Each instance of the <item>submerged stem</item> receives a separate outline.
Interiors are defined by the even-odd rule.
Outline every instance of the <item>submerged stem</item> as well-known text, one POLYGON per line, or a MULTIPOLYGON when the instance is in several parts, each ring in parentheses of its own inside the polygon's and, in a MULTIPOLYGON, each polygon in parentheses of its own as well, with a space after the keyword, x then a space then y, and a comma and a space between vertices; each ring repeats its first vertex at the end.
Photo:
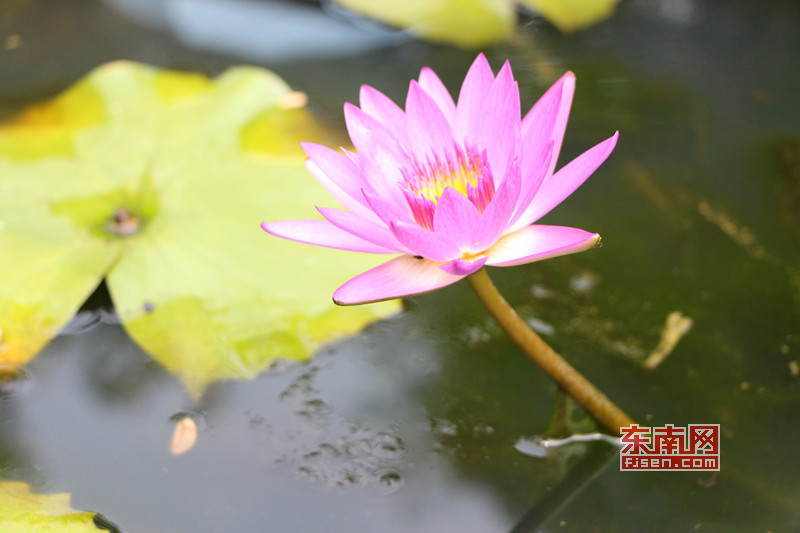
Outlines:
POLYGON ((616 434, 621 434, 620 428, 632 425, 634 421, 560 356, 537 334, 533 331, 508 303, 499 292, 483 267, 467 278, 480 300, 497 322, 523 351, 536 363, 568 394, 573 398, 602 425, 616 434))

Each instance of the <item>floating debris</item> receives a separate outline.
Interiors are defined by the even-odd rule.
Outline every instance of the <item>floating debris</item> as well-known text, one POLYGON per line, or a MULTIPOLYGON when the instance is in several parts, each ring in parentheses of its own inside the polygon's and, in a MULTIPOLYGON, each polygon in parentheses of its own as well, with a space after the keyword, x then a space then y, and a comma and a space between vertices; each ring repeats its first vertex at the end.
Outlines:
POLYGON ((644 368, 652 370, 659 366, 674 349, 679 341, 691 328, 693 324, 693 320, 678 311, 674 311, 667 316, 665 326, 661 333, 661 338, 657 346, 645 360, 642 364, 644 368))
POLYGON ((22 40, 19 34, 12 34, 7 37, 4 44, 5 49, 9 50, 13 50, 19 48, 22 44, 22 40))
POLYGON ((576 292, 584 294, 593 291, 597 285, 600 279, 597 274, 588 271, 584 271, 572 277, 569 282, 571 289, 576 292))
POLYGON ((555 332, 555 328, 550 324, 546 322, 536 318, 531 318, 526 321, 529 326, 535 331, 543 335, 553 335, 555 332))
POLYGON ((732 217, 720 209, 713 208, 707 201, 701 201, 698 206, 698 210, 701 216, 711 223, 717 226, 721 231, 738 245, 744 249, 752 256, 758 259, 764 258, 765 254, 765 249, 758 242, 753 232, 745 226, 740 225, 735 222, 732 217))
POLYGON ((173 455, 181 455, 191 450, 196 444, 198 429, 196 422, 191 417, 184 417, 178 421, 175 427, 170 447, 170 453, 173 455))
POLYGON ((552 290, 545 286, 537 283, 531 286, 530 291, 535 298, 542 299, 552 298, 554 295, 552 290))
POLYGON ((306 106, 308 99, 306 93, 298 91, 292 91, 283 94, 278 98, 277 107, 282 110, 302 108, 306 106))
POLYGON ((522 437, 518 439, 514 446, 517 451, 529 456, 543 458, 547 457, 549 448, 555 448, 577 443, 602 441, 617 447, 621 446, 619 437, 616 437, 598 432, 585 434, 575 434, 563 439, 554 439, 550 438, 546 439, 539 437, 522 437))

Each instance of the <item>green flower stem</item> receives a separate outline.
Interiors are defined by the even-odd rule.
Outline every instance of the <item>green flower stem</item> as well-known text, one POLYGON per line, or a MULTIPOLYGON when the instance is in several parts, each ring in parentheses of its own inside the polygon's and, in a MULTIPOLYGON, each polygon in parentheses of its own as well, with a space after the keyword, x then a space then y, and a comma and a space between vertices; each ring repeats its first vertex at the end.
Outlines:
POLYGON ((525 353, 536 363, 568 394, 599 422, 617 435, 621 434, 620 428, 632 425, 634 421, 560 356, 532 330, 507 302, 499 292, 484 268, 467 277, 478 297, 496 321, 525 353))

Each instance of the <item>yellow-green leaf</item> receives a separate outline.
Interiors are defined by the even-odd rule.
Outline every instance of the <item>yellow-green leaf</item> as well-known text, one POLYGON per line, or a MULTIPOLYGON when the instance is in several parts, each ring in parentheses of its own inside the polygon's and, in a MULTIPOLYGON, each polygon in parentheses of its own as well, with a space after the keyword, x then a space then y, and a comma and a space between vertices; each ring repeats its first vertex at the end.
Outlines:
POLYGON ((446 42, 465 47, 480 47, 507 38, 513 33, 516 23, 516 5, 521 4, 527 6, 565 32, 586 28, 610 16, 619 0, 383 0, 378 2, 370 0, 335 0, 341 5, 358 13, 407 30, 423 39, 446 42))
POLYGON ((619 0, 516 0, 521 4, 526 5, 534 10, 564 32, 570 32, 586 28, 593 25, 610 16, 619 0))
POLYGON ((290 93, 284 81, 266 70, 235 67, 213 81, 198 75, 167 71, 122 61, 101 67, 56 99, 0 128, 0 313, 0 368, 21 366, 55 335, 104 276, 124 326, 135 340, 198 395, 211 380, 253 377, 276 358, 306 359, 323 341, 358 331, 365 324, 398 308, 396 303, 360 308, 335 308, 330 297, 337 285, 378 262, 380 258, 295 244, 268 236, 259 229, 260 221, 314 217, 314 206, 328 204, 328 195, 305 170, 300 140, 328 141, 330 136, 303 108, 284 109, 280 102, 290 93))
POLYGON ((29 486, 23 482, 0 481, 0 530, 4 533, 96 533, 100 531, 94 524, 95 513, 74 511, 70 506, 70 494, 38 494, 31 492, 29 486))
POLYGON ((465 47, 480 47, 509 36, 514 29, 516 18, 514 3, 510 0, 387 0, 377 2, 372 0, 336 0, 339 4, 356 12, 408 30, 421 38, 451 43, 465 47))

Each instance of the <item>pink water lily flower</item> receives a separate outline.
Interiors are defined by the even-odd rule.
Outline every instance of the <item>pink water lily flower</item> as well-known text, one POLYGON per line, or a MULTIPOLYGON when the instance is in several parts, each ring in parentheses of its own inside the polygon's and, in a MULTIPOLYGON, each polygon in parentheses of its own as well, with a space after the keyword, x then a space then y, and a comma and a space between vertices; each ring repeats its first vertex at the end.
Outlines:
POLYGON ((333 150, 319 144, 303 143, 309 171, 346 209, 317 207, 325 220, 291 220, 261 224, 264 230, 279 237, 310 244, 362 252, 401 255, 349 280, 333 294, 334 302, 344 305, 391 299, 430 291, 453 283, 485 266, 517 265, 590 249, 598 243, 600 235, 569 227, 533 224, 581 185, 608 156, 617 142, 617 132, 554 173, 574 91, 575 77, 570 71, 560 78, 521 119, 519 89, 507 61, 495 77, 483 53, 471 64, 456 104, 434 71, 423 67, 418 81, 411 80, 404 111, 376 89, 363 85, 360 94, 361 108, 347 103, 344 107, 347 128, 356 152, 333 150))

